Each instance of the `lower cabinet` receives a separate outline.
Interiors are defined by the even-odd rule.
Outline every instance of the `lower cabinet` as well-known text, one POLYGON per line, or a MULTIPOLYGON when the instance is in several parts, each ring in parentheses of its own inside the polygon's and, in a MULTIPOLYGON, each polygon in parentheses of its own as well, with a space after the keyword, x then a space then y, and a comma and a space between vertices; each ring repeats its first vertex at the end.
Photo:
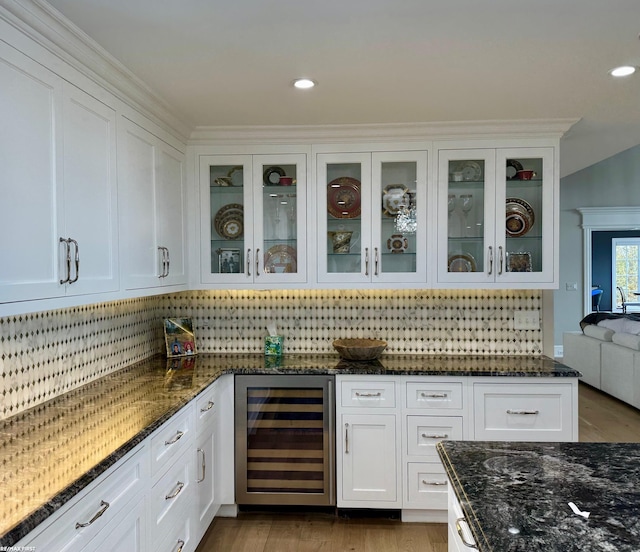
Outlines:
POLYGON ((393 377, 380 376, 367 378, 347 375, 336 377, 336 403, 337 407, 336 452, 337 506, 348 508, 400 508, 402 503, 399 437, 400 433, 399 384, 393 377))
POLYGON ((447 519, 448 527, 448 552, 468 552, 477 548, 461 507, 454 492, 451 488, 448 494, 448 515, 447 519))
POLYGON ((120 551, 135 552, 141 552, 147 549, 145 546, 146 538, 146 525, 144 521, 145 511, 145 504, 144 497, 140 499, 131 501, 135 504, 128 505, 108 524, 105 527, 81 552, 112 552, 116 550, 120 551))

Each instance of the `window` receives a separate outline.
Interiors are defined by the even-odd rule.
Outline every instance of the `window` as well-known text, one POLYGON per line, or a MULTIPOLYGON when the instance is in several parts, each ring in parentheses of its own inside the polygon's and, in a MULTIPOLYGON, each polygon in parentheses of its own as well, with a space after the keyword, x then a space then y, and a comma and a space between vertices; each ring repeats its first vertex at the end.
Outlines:
POLYGON ((612 280, 614 283, 614 288, 621 287, 623 290, 628 301, 632 301, 636 298, 633 293, 640 290, 639 276, 640 270, 640 238, 612 238, 612 280))

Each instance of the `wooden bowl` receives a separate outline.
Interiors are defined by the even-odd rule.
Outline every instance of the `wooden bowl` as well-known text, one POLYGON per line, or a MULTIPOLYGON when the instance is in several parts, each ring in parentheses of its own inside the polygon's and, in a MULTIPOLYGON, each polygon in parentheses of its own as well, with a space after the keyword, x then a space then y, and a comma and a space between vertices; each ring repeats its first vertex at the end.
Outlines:
POLYGON ((353 339, 338 339, 333 342, 333 346, 336 350, 341 358, 348 360, 364 361, 369 360, 373 360, 379 358, 387 345, 386 341, 375 339, 363 339, 355 338, 353 339))

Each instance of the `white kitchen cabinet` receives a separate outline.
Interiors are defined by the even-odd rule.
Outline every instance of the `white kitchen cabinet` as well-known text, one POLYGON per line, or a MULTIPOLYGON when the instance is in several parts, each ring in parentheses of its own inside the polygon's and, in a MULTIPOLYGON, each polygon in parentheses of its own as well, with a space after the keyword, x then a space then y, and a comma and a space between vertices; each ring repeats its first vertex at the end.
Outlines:
POLYGON ((554 147, 514 147, 490 149, 459 148, 438 150, 437 257, 438 283, 454 286, 523 287, 554 287, 557 283, 557 253, 554 245, 557 241, 558 179, 554 147), (530 170, 529 174, 515 171, 521 168, 530 170))
POLYGON ((0 254, 4 260, 0 276, 0 303, 111 291, 118 290, 116 181, 115 110, 68 83, 6 44, 0 41, 0 78, 3 100, 0 107, 4 130, 0 139, 0 158, 3 168, 0 190, 6 205, 2 225, 4 238, 0 247, 0 254))
POLYGON ((123 248, 123 278, 128 289, 155 288, 186 284, 186 207, 184 161, 184 154, 129 119, 121 117, 119 121, 118 147, 119 207, 121 215, 120 238, 123 248))
POLYGON ((87 546, 82 548, 81 552, 111 552, 115 551, 142 552, 146 551, 145 503, 144 498, 140 498, 136 501, 135 499, 119 512, 87 546))
POLYGON ((502 440, 515 441, 576 441, 578 436, 577 419, 577 382, 561 382, 562 378, 554 378, 554 381, 518 383, 496 382, 473 382, 473 420, 475 440, 498 441, 502 440))
POLYGON ((287 153, 283 154, 200 155, 201 277, 203 283, 240 285, 303 283, 307 281, 307 234, 306 207, 307 181, 307 156, 303 153, 287 153))
POLYGON ((428 200, 427 177, 427 151, 367 151, 354 147, 352 151, 330 152, 324 149, 316 154, 317 227, 317 278, 320 283, 349 284, 382 284, 416 282, 427 283, 427 216, 428 200))
POLYGON ((195 484, 197 511, 194 530, 196 543, 204 535, 218 510, 220 503, 217 492, 217 470, 215 464, 218 429, 218 409, 217 382, 214 382, 196 401, 196 474, 195 484))
POLYGON ((127 549, 136 550, 144 544, 144 525, 139 508, 135 506, 136 502, 145 492, 149 481, 147 448, 141 447, 121 461, 59 512, 53 516, 24 539, 19 544, 53 552, 85 550, 104 550, 111 533, 115 532, 120 538, 136 546, 127 549))
POLYGON ((463 511, 453 489, 450 488, 448 494, 448 552, 467 552, 478 549, 463 511))
POLYGON ((337 507, 376 508, 400 508, 402 499, 399 403, 398 399, 399 387, 394 378, 380 376, 373 378, 364 378, 356 376, 337 376, 336 381, 336 402, 337 406, 336 425, 336 457, 337 507))

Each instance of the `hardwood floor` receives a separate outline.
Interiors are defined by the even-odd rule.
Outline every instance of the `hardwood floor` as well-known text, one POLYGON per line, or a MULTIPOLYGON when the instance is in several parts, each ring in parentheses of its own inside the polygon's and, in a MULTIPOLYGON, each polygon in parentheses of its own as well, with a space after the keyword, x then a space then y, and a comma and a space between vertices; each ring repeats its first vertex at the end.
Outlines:
MULTIPOLYGON (((282 514, 244 513, 235 518, 216 518, 196 552, 434 552, 447 552, 447 526, 443 524, 404 523, 387 519, 370 518, 346 519, 329 514, 315 513, 286 513, 282 514)), ((640 411, 584 384, 579 385, 579 440, 583 442, 640 442, 640 411)))

